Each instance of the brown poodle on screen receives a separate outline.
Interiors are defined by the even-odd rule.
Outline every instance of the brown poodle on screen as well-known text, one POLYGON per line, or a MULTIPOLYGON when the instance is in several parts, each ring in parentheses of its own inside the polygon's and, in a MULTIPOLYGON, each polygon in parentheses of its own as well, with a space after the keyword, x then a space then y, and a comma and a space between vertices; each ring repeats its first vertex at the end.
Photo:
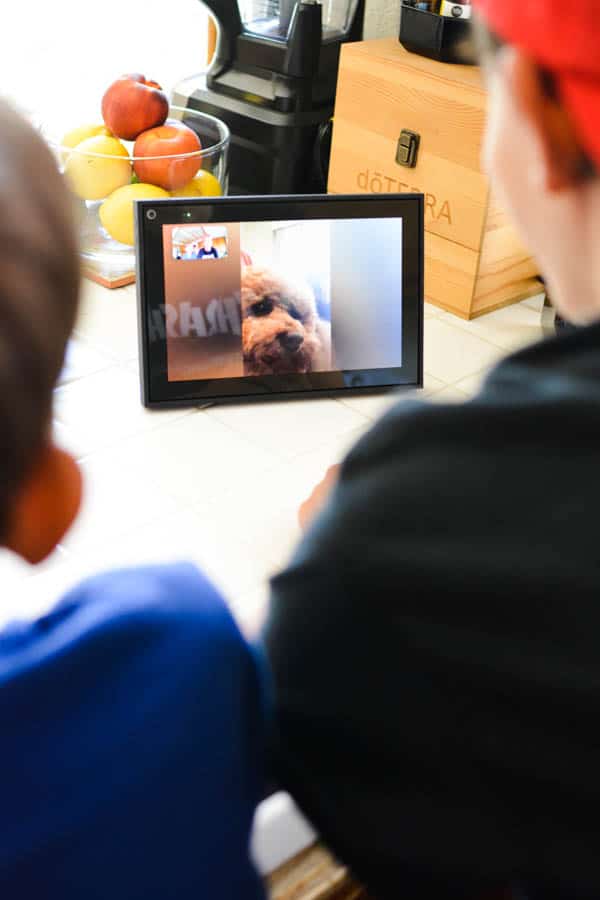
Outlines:
POLYGON ((305 373, 330 370, 332 366, 330 331, 329 324, 319 318, 313 292, 309 285, 299 280, 294 280, 266 267, 250 265, 242 267, 241 289, 242 331, 244 370, 246 375, 305 373))

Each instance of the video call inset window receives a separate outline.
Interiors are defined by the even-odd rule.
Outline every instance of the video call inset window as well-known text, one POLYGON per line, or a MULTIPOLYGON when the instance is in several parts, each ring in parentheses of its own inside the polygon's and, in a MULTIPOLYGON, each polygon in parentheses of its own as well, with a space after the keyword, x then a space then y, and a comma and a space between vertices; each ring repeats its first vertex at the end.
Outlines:
POLYGON ((191 225, 177 227, 173 230, 171 242, 173 259, 185 261, 214 261, 228 256, 228 242, 227 227, 219 225, 191 225))

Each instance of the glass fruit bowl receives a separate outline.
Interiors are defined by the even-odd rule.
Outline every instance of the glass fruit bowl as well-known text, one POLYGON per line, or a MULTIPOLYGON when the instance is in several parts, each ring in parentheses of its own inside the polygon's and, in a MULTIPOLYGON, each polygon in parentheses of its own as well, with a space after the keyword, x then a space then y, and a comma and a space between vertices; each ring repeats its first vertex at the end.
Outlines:
POLYGON ((210 115, 170 105, 167 120, 161 128, 169 128, 161 148, 179 150, 186 145, 181 139, 182 125, 196 133, 202 149, 155 155, 150 139, 142 148, 147 155, 139 155, 141 135, 135 144, 138 155, 134 155, 134 143, 114 137, 104 125, 86 126, 69 133, 70 142, 76 142, 74 147, 51 141, 62 171, 75 199, 80 237, 80 249, 83 273, 106 283, 131 280, 135 267, 133 204, 134 200, 167 197, 191 197, 225 195, 228 187, 228 154, 230 133, 224 122, 210 115))

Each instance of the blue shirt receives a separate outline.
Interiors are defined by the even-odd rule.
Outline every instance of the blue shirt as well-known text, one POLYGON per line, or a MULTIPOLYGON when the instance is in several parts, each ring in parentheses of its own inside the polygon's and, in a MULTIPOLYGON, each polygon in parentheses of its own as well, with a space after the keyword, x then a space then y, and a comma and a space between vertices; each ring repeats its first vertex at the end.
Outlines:
POLYGON ((50 613, 31 623, 15 623, 0 633, 0 897, 45 900, 220 900, 258 900, 264 896, 260 881, 249 860, 248 847, 253 811, 260 798, 266 717, 262 665, 241 636, 225 604, 210 583, 190 564, 116 572, 95 577, 70 592, 50 613))

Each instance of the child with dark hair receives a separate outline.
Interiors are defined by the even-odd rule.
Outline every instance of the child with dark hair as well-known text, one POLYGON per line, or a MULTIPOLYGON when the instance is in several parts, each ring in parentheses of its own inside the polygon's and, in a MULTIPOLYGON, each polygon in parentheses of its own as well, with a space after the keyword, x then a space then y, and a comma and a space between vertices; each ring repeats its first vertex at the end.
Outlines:
MULTIPOLYGON (((0 632, 0 897, 23 900, 164 900, 176 898, 260 900, 264 891, 248 856, 249 830, 261 790, 261 765, 265 719, 262 665, 241 636, 219 594, 191 564, 115 572, 92 579, 73 590, 37 622, 15 622, 0 632)), ((78 512, 82 482, 75 460, 54 444, 51 433, 52 394, 76 314, 79 283, 77 247, 67 194, 53 160, 39 136, 4 104, 0 104, 0 542, 33 564, 52 552, 78 512)))

